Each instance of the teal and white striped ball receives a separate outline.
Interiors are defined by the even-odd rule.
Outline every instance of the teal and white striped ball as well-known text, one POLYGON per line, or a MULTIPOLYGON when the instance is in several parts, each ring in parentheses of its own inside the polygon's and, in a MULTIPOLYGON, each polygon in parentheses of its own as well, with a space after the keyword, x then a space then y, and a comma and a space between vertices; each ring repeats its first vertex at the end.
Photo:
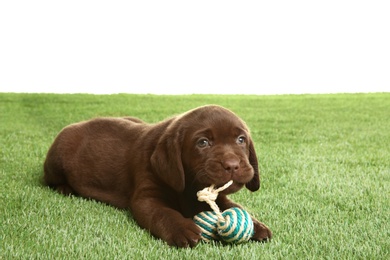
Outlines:
POLYGON ((203 241, 209 242, 213 240, 219 240, 217 228, 218 218, 215 212, 213 211, 204 211, 194 216, 194 219, 193 217, 195 223, 202 231, 201 237, 203 241))
POLYGON ((196 215, 194 218, 195 223, 201 228, 202 232, 202 239, 208 242, 212 240, 221 240, 227 243, 240 243, 248 241, 254 234, 254 227, 252 219, 248 212, 239 208, 235 207, 227 210, 222 213, 224 221, 219 221, 216 214, 212 211, 202 212, 196 215))
POLYGON ((241 243, 250 240, 254 234, 254 225, 251 217, 248 212, 242 209, 235 207, 236 208, 231 208, 223 212, 222 215, 224 217, 224 221, 218 221, 217 228, 219 237, 225 242, 230 243, 241 243))

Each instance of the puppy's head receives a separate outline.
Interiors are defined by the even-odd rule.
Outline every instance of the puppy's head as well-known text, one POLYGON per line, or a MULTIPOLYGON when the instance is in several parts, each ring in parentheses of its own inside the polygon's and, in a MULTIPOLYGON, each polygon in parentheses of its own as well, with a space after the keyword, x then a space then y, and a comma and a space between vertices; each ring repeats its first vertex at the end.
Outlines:
POLYGON ((180 193, 188 186, 197 190, 214 184, 218 187, 223 185, 232 179, 234 184, 222 193, 226 194, 235 192, 245 185, 251 191, 259 190, 260 185, 258 163, 253 143, 248 129, 245 123, 231 111, 219 106, 203 106, 190 111, 173 119, 170 125, 162 135, 151 159, 153 170, 164 182, 180 193))

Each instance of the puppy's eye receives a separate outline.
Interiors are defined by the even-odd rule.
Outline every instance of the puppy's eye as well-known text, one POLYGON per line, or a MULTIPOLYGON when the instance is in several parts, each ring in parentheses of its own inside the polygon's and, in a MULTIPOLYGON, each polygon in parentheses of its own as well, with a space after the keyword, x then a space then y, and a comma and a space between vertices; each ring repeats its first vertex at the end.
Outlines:
POLYGON ((198 139, 197 146, 201 148, 206 148, 204 147, 210 146, 210 143, 208 139, 204 138, 203 138, 199 140, 198 139))
POLYGON ((243 136, 239 136, 237 139, 237 144, 244 144, 246 142, 246 138, 243 136))

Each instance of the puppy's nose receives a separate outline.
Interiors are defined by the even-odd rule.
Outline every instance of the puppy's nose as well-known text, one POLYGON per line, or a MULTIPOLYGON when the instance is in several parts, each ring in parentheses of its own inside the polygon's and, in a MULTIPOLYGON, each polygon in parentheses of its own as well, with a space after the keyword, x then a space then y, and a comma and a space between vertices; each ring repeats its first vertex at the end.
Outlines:
POLYGON ((239 160, 237 159, 227 159, 223 161, 222 164, 224 168, 227 172, 232 173, 236 172, 239 168, 239 160))

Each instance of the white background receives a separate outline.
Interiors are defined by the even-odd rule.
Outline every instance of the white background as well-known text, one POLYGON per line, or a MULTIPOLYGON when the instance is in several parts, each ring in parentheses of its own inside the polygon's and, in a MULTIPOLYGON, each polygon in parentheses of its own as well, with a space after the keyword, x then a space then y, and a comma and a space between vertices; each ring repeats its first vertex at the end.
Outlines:
POLYGON ((0 2, 0 92, 119 93, 135 93, 178 94, 186 93, 265 94, 296 93, 377 92, 390 92, 390 1, 303 0, 241 1, 186 0, 88 1, 79 0, 55 1, 26 1, 10 0, 0 2))

